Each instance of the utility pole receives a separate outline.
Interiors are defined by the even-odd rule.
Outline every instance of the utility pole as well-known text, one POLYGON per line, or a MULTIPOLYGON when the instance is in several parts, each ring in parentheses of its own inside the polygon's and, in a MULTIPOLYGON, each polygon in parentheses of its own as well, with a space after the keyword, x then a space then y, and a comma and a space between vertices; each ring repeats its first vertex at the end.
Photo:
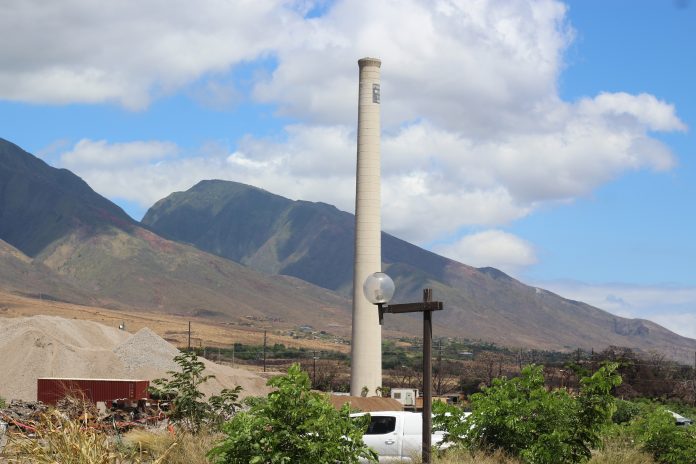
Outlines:
POLYGON ((266 372, 266 356, 267 336, 267 332, 268 331, 264 330, 264 334, 263 353, 263 372, 266 372))
POLYGON ((438 378, 437 385, 437 395, 439 396, 443 393, 441 392, 442 386, 442 338, 439 339, 438 354, 438 361, 437 374, 438 378))
POLYGON ((315 351, 313 351, 313 388, 316 388, 316 368, 317 352, 315 351))
MULTIPOLYGON (((422 460, 423 464, 431 464, 432 416, 432 381, 431 376, 432 370, 431 366, 432 332, 432 311, 424 311, 423 352, 423 388, 422 435, 422 460)), ((423 289, 423 302, 426 303, 432 302, 432 289, 423 289)))

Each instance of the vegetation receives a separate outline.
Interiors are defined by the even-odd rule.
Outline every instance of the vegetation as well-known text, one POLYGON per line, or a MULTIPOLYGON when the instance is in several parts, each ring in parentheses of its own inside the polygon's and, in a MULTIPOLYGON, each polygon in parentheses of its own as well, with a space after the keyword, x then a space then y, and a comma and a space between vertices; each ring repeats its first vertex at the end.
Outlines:
POLYGON ((6 448, 3 453, 9 463, 56 464, 111 464, 142 463, 165 464, 164 460, 174 447, 175 443, 163 451, 159 457, 147 457, 139 451, 123 450, 118 447, 116 443, 100 431, 92 428, 85 428, 80 420, 70 420, 56 410, 44 415, 36 428, 35 435, 32 439, 19 434, 12 434, 6 448))
POLYGON ((614 411, 612 388, 620 384, 620 377, 615 374, 616 364, 603 367, 595 374, 582 380, 582 388, 579 396, 574 397, 565 389, 546 390, 541 367, 532 365, 523 369, 521 377, 510 379, 495 379, 491 387, 471 397, 472 414, 465 419, 460 409, 440 404, 435 404, 435 411, 440 414, 436 419, 436 424, 446 431, 446 440, 472 450, 490 451, 499 450, 530 464, 579 463, 587 461, 591 456, 591 449, 600 444, 602 427, 608 423, 614 411))
MULTIPOLYGON (((361 459, 376 463, 376 454, 363 444, 362 438, 369 416, 351 420, 348 405, 337 411, 323 394, 312 391, 309 375, 297 364, 292 365, 286 375, 273 378, 267 384, 275 389, 266 398, 246 398, 243 413, 238 400, 239 388, 224 391, 206 401, 199 387, 209 378, 195 353, 184 353, 174 358, 181 369, 169 373, 171 379, 157 379, 153 388, 154 394, 173 403, 170 418, 178 426, 176 432, 133 430, 123 436, 111 436, 55 411, 46 414, 36 428, 35 438, 13 433, 3 456, 10 463, 121 464, 202 464, 212 462, 216 464, 283 464, 309 462, 314 464, 357 463, 361 459)), ((621 388, 620 363, 609 363, 593 371, 579 363, 573 368, 587 374, 579 379, 579 388, 549 388, 543 367, 532 365, 523 368, 520 376, 513 378, 493 378, 490 385, 470 397, 471 416, 466 417, 462 408, 435 402, 435 427, 446 431, 446 440, 455 445, 434 456, 434 464, 576 464, 694 464, 696 453, 696 427, 677 427, 668 409, 695 418, 696 408, 683 403, 639 399, 631 400, 615 399, 612 394, 621 388)))
POLYGON ((0 395, 0 409, 5 408, 6 406, 6 400, 2 397, 0 395))
POLYGON ((123 443, 131 455, 136 454, 153 459, 159 455, 159 464, 209 464, 206 454, 223 436, 219 433, 213 432, 194 434, 181 431, 175 434, 162 431, 152 431, 140 429, 134 429, 123 436, 123 443))
MULTIPOLYGON (((592 458, 588 462, 588 464, 656 464, 651 456, 624 443, 611 441, 606 444, 603 448, 593 452, 592 458)), ((522 464, 522 461, 517 458, 512 457, 500 451, 489 452, 473 451, 462 449, 452 449, 438 455, 433 458, 433 464, 522 464)), ((420 459, 414 459, 415 464, 421 464, 420 459)))
POLYGON ((657 408, 634 421, 631 425, 633 435, 644 450, 652 455, 658 463, 671 464, 692 464, 696 458, 696 431, 691 428, 679 427, 675 426, 674 419, 668 411, 662 408, 657 408))
POLYGON ((208 454, 214 462, 220 464, 272 464, 297 463, 332 464, 336 462, 350 464, 359 462, 360 457, 375 463, 377 455, 363 444, 362 437, 369 417, 355 421, 349 417, 350 411, 347 405, 337 411, 323 394, 311 391, 309 377, 296 363, 289 370, 287 375, 273 378, 267 384, 276 389, 264 400, 253 401, 249 410, 237 414, 221 428, 227 437, 208 454))
POLYGON ((207 424, 218 425, 232 416, 239 407, 238 397, 241 390, 239 386, 233 389, 223 389, 220 395, 211 396, 208 401, 204 401, 205 395, 201 392, 199 386, 214 376, 202 374, 205 368, 204 362, 198 360, 194 352, 183 352, 175 357, 174 361, 180 366, 180 371, 168 371, 170 379, 160 378, 153 381, 150 391, 154 398, 172 401, 172 406, 168 416, 170 421, 176 424, 184 430, 194 434, 199 432, 203 426, 207 424))

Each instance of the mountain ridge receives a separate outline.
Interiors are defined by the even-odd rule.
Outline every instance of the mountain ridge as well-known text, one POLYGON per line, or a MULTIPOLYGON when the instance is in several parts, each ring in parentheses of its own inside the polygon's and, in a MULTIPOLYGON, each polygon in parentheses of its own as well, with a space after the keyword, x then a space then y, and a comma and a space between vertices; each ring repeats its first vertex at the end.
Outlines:
POLYGON ((285 325, 296 326, 310 323, 321 329, 338 324, 343 334, 349 333, 350 309, 346 299, 324 289, 283 276, 268 275, 185 244, 163 238, 134 221, 118 207, 92 190, 86 183, 69 171, 53 168, 10 142, 0 139, 0 256, 0 287, 19 294, 41 294, 75 303, 86 303, 104 307, 160 311, 183 315, 203 314, 234 323, 273 320, 285 325))
POLYGON ((87 183, 67 169, 57 169, 52 167, 8 141, 0 138, 0 237, 30 257, 36 256, 42 249, 79 227, 92 230, 110 226, 127 229, 138 224, 119 207, 92 190, 87 183))
MULTIPOLYGON (((21 294, 35 294, 95 306, 186 315, 200 314, 225 323, 286 326, 308 325, 342 335, 350 334, 350 291, 352 284, 353 216, 325 203, 290 200, 258 188, 222 181, 203 181, 189 191, 175 193, 157 203, 139 224, 69 171, 55 169, 16 146, 0 138, 0 241, 0 287, 21 294)), ((382 234, 384 268, 397 282, 396 302, 419 300, 422 288, 430 286, 446 308, 434 318, 436 336, 480 339, 504 345, 545 349, 600 348, 609 345, 625 346, 643 351, 655 350, 689 363, 696 348, 696 341, 676 335, 649 321, 626 319, 524 284, 493 268, 477 269, 426 251, 388 234, 382 234)), ((385 317, 385 330, 392 335, 419 335, 421 323, 417 317, 385 317)))
MULTIPOLYGON (((393 302, 418 301, 423 287, 433 288, 436 299, 444 301, 446 309, 435 318, 441 324, 440 335, 482 339, 509 346, 532 345, 549 349, 602 348, 611 345, 626 346, 644 351, 658 350, 690 362, 696 347, 696 341, 673 333, 647 320, 622 318, 581 302, 572 301, 548 291, 528 286, 495 268, 475 268, 428 251, 382 232, 382 269, 394 279, 397 289, 393 302)), ((177 192, 156 203, 143 218, 143 223, 158 233, 176 240, 184 240, 199 248, 269 273, 287 274, 335 291, 347 297, 351 294, 354 233, 354 216, 330 205, 288 199, 255 187, 228 181, 201 181, 186 192, 177 192), (185 224, 190 234, 184 237, 178 232, 181 224, 185 224), (259 222, 265 223, 262 230, 256 229, 259 222)), ((388 317, 384 318, 386 328, 397 317, 388 317)))

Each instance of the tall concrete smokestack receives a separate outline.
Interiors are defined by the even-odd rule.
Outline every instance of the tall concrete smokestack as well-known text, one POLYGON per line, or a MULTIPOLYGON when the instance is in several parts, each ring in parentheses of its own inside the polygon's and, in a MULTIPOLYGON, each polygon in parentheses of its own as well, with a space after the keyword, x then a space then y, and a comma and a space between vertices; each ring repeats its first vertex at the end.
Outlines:
POLYGON ((380 167, 380 72, 381 60, 373 58, 364 58, 359 60, 359 88, 356 188, 355 225, 355 252, 353 290, 351 382, 351 395, 360 396, 366 386, 370 397, 376 395, 376 388, 382 386, 381 328, 379 321, 377 308, 366 299, 363 293, 363 283, 370 274, 381 271, 380 167))

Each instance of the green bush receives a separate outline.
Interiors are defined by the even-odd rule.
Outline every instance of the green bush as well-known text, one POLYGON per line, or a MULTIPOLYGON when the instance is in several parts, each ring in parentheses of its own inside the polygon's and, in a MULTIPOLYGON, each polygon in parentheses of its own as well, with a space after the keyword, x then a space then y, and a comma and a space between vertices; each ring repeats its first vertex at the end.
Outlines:
POLYGON ((446 432, 446 440, 454 442, 472 450, 492 451, 501 450, 530 464, 582 463, 589 459, 591 448, 599 445, 602 428, 610 419, 614 411, 611 389, 620 384, 620 378, 615 372, 617 366, 613 364, 601 368, 593 376, 582 378, 580 395, 574 398, 564 389, 546 390, 541 366, 528 366, 523 369, 521 377, 510 379, 495 379, 491 387, 486 388, 480 393, 472 395, 470 404, 473 413, 464 420, 462 411, 443 405, 436 405, 436 426, 446 432))
POLYGON ((6 406, 6 400, 2 397, 0 397, 0 409, 5 408, 6 406))
POLYGON ((180 371, 167 371, 171 378, 162 378, 154 379, 149 389, 154 398, 172 401, 172 407, 168 416, 170 421, 176 424, 184 430, 190 433, 198 433, 204 425, 208 424, 213 426, 218 425, 231 417, 240 405, 237 401, 241 389, 240 385, 233 389, 223 389, 220 395, 211 396, 207 403, 204 399, 205 395, 200 391, 200 385, 215 376, 209 375, 204 375, 205 366, 203 362, 199 360, 194 352, 185 352, 175 356, 174 361, 180 366, 180 371))
POLYGON ((252 402, 249 411, 239 413, 221 427, 227 437, 210 451, 209 458, 217 464, 287 464, 295 463, 332 464, 338 462, 348 464, 358 463, 360 458, 376 463, 377 455, 363 444, 362 436, 368 425, 369 417, 365 416, 356 421, 350 418, 349 406, 345 405, 340 411, 335 409, 323 394, 310 391, 310 380, 307 374, 301 371, 300 366, 295 364, 289 370, 287 375, 272 378, 267 384, 275 389, 265 400, 252 402))
POLYGON ((612 417, 612 421, 616 424, 623 424, 631 422, 635 418, 640 414, 643 408, 635 402, 617 399, 615 405, 616 403, 616 410, 612 417))
POLYGON ((696 460, 696 430, 692 427, 676 427, 673 416, 663 408, 656 409, 635 420, 631 427, 632 432, 644 450, 652 454, 657 462, 665 464, 694 464, 696 460))

